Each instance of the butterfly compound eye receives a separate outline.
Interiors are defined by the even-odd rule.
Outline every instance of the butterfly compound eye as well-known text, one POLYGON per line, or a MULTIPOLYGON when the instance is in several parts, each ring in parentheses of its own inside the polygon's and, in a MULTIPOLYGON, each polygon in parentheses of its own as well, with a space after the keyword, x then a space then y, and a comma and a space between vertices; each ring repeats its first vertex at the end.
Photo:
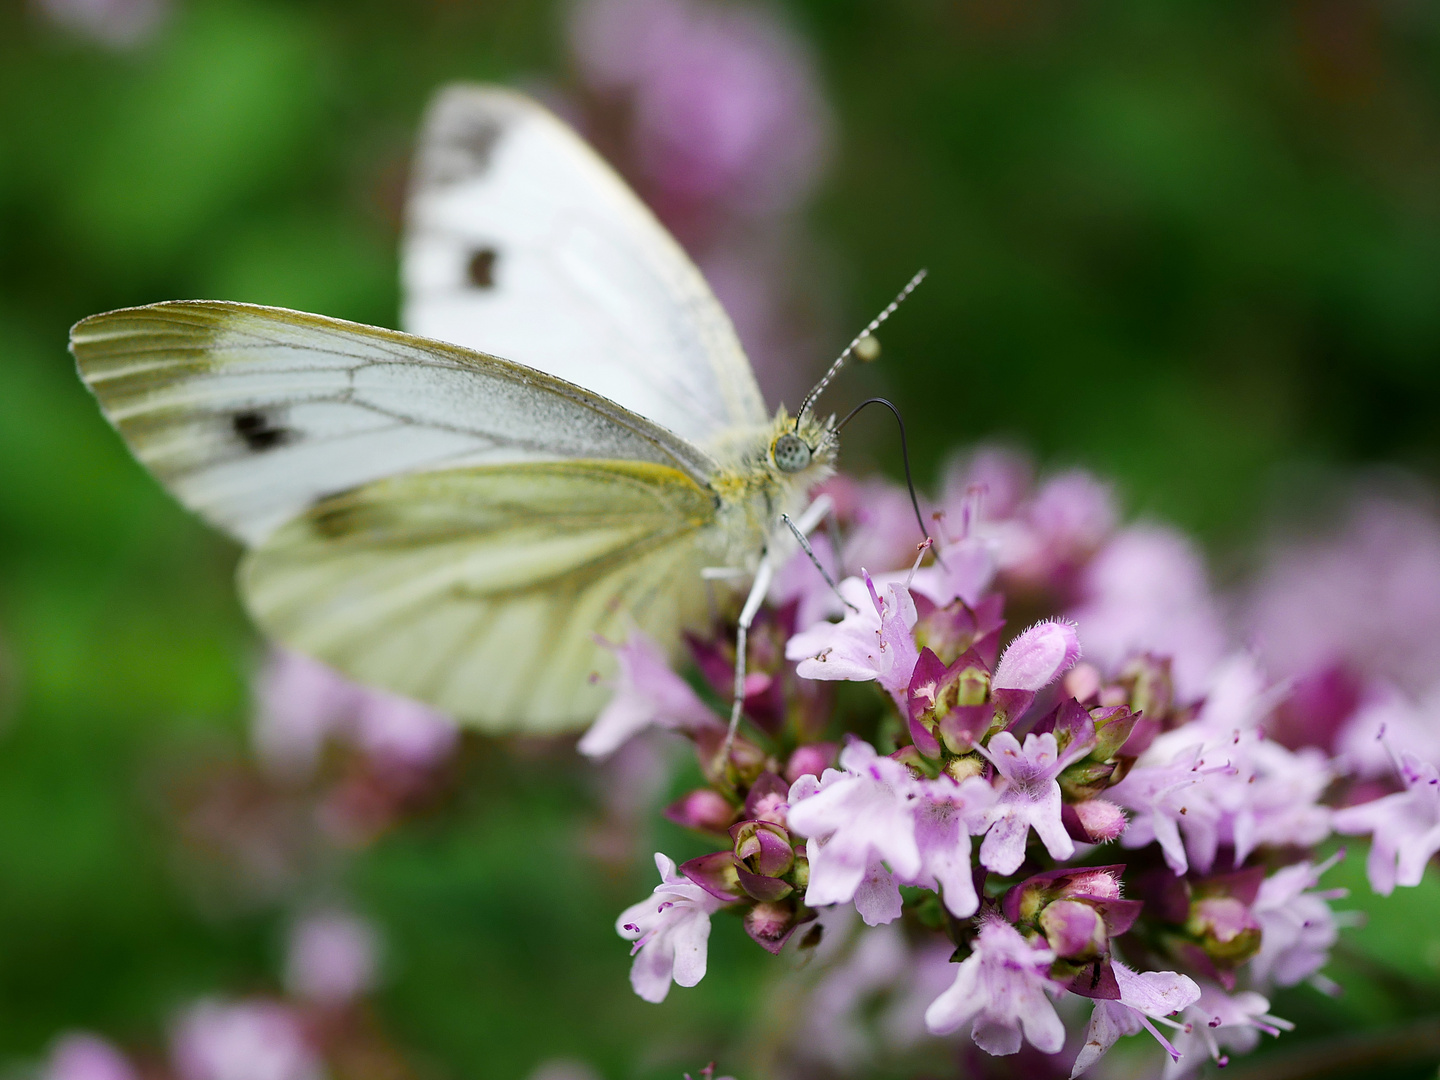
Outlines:
POLYGON ((772 445, 772 456, 776 465, 782 472, 795 473, 803 470, 811 464, 812 450, 799 436, 792 432, 783 432, 772 445))

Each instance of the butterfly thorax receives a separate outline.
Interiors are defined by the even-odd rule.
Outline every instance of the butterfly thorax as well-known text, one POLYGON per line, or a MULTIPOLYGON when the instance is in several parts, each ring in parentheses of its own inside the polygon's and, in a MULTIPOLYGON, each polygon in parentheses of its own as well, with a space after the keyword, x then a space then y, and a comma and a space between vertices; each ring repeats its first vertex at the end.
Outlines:
POLYGON ((719 550, 714 553, 728 565, 743 565, 750 569, 772 536, 788 535, 781 521, 781 514, 797 515, 805 506, 810 489, 833 474, 837 448, 829 420, 821 422, 807 416, 797 424, 782 405, 770 425, 736 434, 710 450, 721 464, 709 481, 720 502, 715 522, 719 550))

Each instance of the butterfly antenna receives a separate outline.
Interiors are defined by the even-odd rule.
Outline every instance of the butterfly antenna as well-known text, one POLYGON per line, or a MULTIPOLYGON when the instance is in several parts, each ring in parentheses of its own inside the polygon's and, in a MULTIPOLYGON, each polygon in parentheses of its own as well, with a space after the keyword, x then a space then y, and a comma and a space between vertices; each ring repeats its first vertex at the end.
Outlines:
POLYGON ((887 399, 876 397, 862 402, 845 415, 825 437, 826 441, 836 441, 840 431, 863 409, 872 404, 881 404, 888 408, 896 419, 899 429, 903 464, 907 488, 914 513, 925 543, 932 541, 924 522, 923 515, 919 507, 909 459, 905 427, 902 415, 897 406, 887 399))
POLYGON ((916 273, 888 306, 881 312, 850 342, 816 385, 805 397, 795 415, 795 426, 797 431, 801 419, 813 406, 815 402, 861 343, 868 338, 889 318, 924 279, 929 271, 923 269, 916 273))

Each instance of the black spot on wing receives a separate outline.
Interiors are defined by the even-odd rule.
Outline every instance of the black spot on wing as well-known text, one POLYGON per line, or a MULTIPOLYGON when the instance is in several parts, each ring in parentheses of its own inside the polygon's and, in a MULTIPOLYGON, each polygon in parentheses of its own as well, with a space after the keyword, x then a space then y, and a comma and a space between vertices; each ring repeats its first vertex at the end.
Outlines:
POLYGON ((430 181, 439 184, 451 184, 485 175, 491 167, 495 148, 504 132, 504 127, 495 116, 471 116, 456 118, 453 128, 442 133, 431 151, 428 171, 430 181))
POLYGON ((253 409, 235 413, 231 419, 232 430, 251 453, 260 453, 292 442, 296 434, 282 425, 263 410, 253 409))
POLYGON ((495 248, 487 247, 476 250, 471 256, 467 266, 467 280, 473 288, 491 290, 495 285, 495 270, 498 254, 495 248))

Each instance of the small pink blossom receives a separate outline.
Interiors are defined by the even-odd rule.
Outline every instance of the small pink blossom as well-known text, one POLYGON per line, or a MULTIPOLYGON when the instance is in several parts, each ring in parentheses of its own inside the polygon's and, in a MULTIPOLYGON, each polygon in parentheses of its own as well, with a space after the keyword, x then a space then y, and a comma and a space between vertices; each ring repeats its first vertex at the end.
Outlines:
POLYGON ((1195 1003, 1202 996, 1199 986, 1189 977, 1172 972, 1136 972, 1118 962, 1112 962, 1112 968, 1120 994, 1119 1000, 1096 999, 1085 1042, 1076 1060, 1071 1075, 1073 1080, 1100 1059, 1120 1037, 1149 1031, 1173 1059, 1179 1055, 1177 1050, 1155 1027, 1151 1020, 1162 1020, 1195 1003))
POLYGON ((995 800, 994 789, 976 776, 958 784, 943 773, 939 778, 918 783, 918 797, 913 804, 915 835, 921 858, 921 872, 913 879, 905 879, 906 884, 922 885, 940 893, 947 909, 958 918, 970 917, 977 910, 979 901, 974 884, 970 837, 984 828, 988 813, 995 800))
POLYGON ((1430 858, 1440 850, 1440 774, 1435 765, 1424 762, 1408 752, 1401 754, 1400 775, 1406 789, 1369 802, 1339 810, 1334 813, 1334 826, 1337 831, 1348 834, 1370 834, 1372 838, 1367 864, 1367 874, 1372 888, 1381 895, 1390 895, 1397 884, 1412 887, 1420 884, 1430 858))
MULTIPOLYGON (((1004 521, 1019 517, 1033 485, 1033 466, 1028 456, 1015 450, 989 444, 953 460, 947 467, 942 487, 941 502, 948 518, 957 518, 974 491, 983 492, 982 514, 986 521, 1004 521)), ((1012 560, 1002 557, 1002 566, 1009 566, 1012 560)))
POLYGON ((868 574, 863 579, 848 578, 838 586, 842 596, 853 606, 839 623, 820 623, 791 637, 786 646, 786 658, 797 662, 797 674, 806 679, 827 680, 879 681, 904 713, 907 708, 906 693, 918 656, 911 632, 919 616, 907 587, 896 582, 885 586, 886 595, 883 601, 868 574))
POLYGON ((593 758, 605 758, 642 730, 654 726, 695 732, 706 727, 718 727, 720 722, 685 680, 672 670, 664 653, 654 641, 636 629, 623 645, 611 646, 619 663, 614 696, 579 742, 578 750, 593 758))
POLYGON ((1166 1064, 1161 1080, 1174 1080, 1191 1075, 1209 1059, 1224 1067, 1229 1061, 1225 1048, 1247 1053, 1258 1044, 1260 1032, 1277 1037, 1282 1030, 1292 1030, 1294 1024, 1269 1014, 1270 1001, 1258 993, 1247 991, 1230 995, 1215 984, 1201 982, 1199 999, 1184 1010, 1181 1016, 1182 1026, 1174 1042, 1176 1057, 1166 1064))
POLYGON ((1022 1036, 1043 1053, 1057 1053, 1065 1042, 1065 1030, 1047 994, 1058 995, 1062 990, 1048 974, 1055 955, 1048 949, 1032 946, 1015 928, 994 914, 983 919, 970 956, 961 963, 953 984, 930 1005, 925 1014, 926 1027, 935 1035, 946 1035, 973 1021, 970 1035, 979 1048, 997 1057, 1016 1053, 1022 1046, 1022 1036))
POLYGON ((372 924, 341 909, 311 913, 292 926, 287 950, 285 980, 287 990, 297 997, 326 1005, 344 1004, 373 987, 377 968, 378 938, 372 924))
POLYGON ((617 931, 621 937, 634 942, 631 982, 636 993, 644 1000, 654 1003, 664 1001, 672 981, 685 988, 697 985, 705 975, 711 914, 724 905, 723 901, 677 872, 675 862, 662 854, 656 853, 655 862, 662 881, 651 897, 626 909, 617 920, 617 931))
POLYGON ((978 604, 995 577, 996 566, 991 544, 976 535, 966 535, 962 539, 941 545, 934 560, 914 572, 909 583, 914 592, 943 607, 958 599, 973 607, 978 604))
POLYGON ((1334 775, 1324 755, 1313 747, 1294 752, 1266 738, 1258 727, 1224 730, 1197 720, 1158 737, 1125 778, 1109 790, 1108 796, 1135 813, 1121 841, 1133 849, 1158 840, 1170 868, 1179 875, 1192 868, 1208 874, 1222 844, 1234 848, 1236 862, 1245 860, 1258 846, 1310 846, 1324 839, 1332 829, 1332 812, 1321 800, 1334 775))
POLYGON ((253 999, 239 1002, 203 1001, 191 1007, 180 1018, 172 1038, 172 1058, 181 1080, 321 1080, 323 1070, 319 1057, 307 1039, 296 1013, 274 1000, 253 999))
POLYGON ((855 901, 864 919, 871 925, 890 921, 899 914, 899 893, 888 869, 905 881, 919 877, 924 865, 915 833, 914 803, 919 796, 918 785, 906 767, 892 759, 878 756, 870 745, 853 739, 840 756, 841 770, 826 770, 822 777, 803 776, 790 788, 788 822, 792 829, 806 838, 810 877, 805 900, 810 907, 855 901))
POLYGON ((360 696, 353 720, 352 737, 357 746, 377 765, 406 769, 427 770, 439 764, 451 754, 459 738, 459 728, 452 719, 425 705, 403 697, 378 691, 369 691, 360 696))
POLYGON ((95 1035, 83 1032, 70 1032, 57 1039, 40 1071, 40 1080, 138 1080, 138 1073, 128 1059, 110 1042, 95 1035))
POLYGON ((1120 841, 1126 848, 1141 848, 1158 841, 1168 867, 1177 875, 1187 872, 1191 859, 1187 844, 1199 852, 1201 869, 1207 869, 1218 848, 1220 810, 1215 806, 1204 780, 1217 769, 1233 769, 1228 763, 1206 771, 1203 766, 1203 746, 1187 743, 1179 746, 1163 741, 1163 735, 1120 782, 1109 789, 1108 796, 1134 813, 1120 841))
POLYGON ((1264 881, 1250 911, 1262 930, 1261 949, 1250 961, 1249 968, 1255 985, 1293 986, 1314 975, 1328 962, 1330 950, 1338 939, 1338 921, 1328 902, 1349 895, 1345 888, 1314 892, 1321 874, 1339 859, 1337 854, 1317 867, 1308 861, 1281 868, 1264 881))
POLYGON ((1076 739, 1061 755, 1054 733, 1028 734, 1023 745, 1010 732, 1003 731, 993 736, 981 751, 1004 780, 995 803, 987 815, 985 838, 980 849, 980 863, 1000 875, 1014 874, 1024 860, 1029 831, 1033 828, 1052 857, 1066 860, 1074 854, 1074 844, 1061 821, 1062 797, 1057 778, 1061 770, 1090 751, 1090 741, 1076 739))
POLYGON ((856 480, 842 474, 829 478, 818 490, 834 499, 836 516, 849 525, 842 538, 842 566, 892 568, 906 565, 914 560, 917 546, 921 539, 906 489, 882 479, 856 480))

